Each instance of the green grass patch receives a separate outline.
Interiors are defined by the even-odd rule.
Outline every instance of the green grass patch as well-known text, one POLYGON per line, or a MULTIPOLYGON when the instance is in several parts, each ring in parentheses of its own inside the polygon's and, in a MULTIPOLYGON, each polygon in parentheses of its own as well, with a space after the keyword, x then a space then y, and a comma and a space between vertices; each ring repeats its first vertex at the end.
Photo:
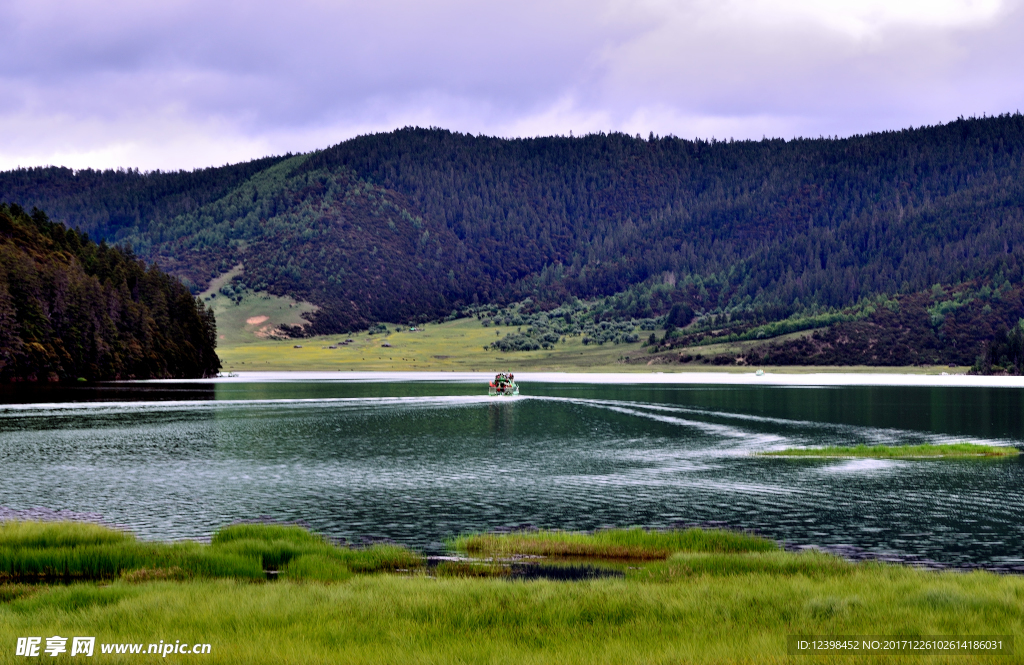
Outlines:
POLYGON ((778 546, 773 541, 753 535, 722 530, 693 528, 684 530, 655 531, 634 528, 602 530, 591 533, 559 531, 518 532, 506 534, 474 534, 461 536, 451 541, 450 546, 454 549, 478 556, 507 557, 526 555, 611 559, 649 560, 665 559, 675 552, 716 552, 720 553, 763 552, 777 550, 778 546))
POLYGON ((345 581, 352 577, 352 574, 345 565, 336 559, 322 554, 304 554, 290 561, 284 571, 287 578, 296 581, 337 582, 345 581))
POLYGON ((262 580, 264 573, 257 560, 231 553, 214 551, 197 543, 149 543, 129 542, 110 545, 89 545, 72 547, 18 548, 0 548, 0 580, 14 580, 79 579, 92 580, 116 578, 127 572, 142 569, 178 569, 189 577, 232 577, 262 580))
MULTIPOLYGON (((930 573, 897 566, 856 566, 840 575, 809 575, 756 571, 723 575, 687 575, 648 584, 634 579, 602 579, 570 584, 547 581, 513 582, 499 579, 357 576, 342 584, 297 583, 251 584, 227 580, 45 587, 31 596, 0 604, 0 643, 12 650, 18 636, 96 635, 98 662, 131 662, 99 654, 100 644, 157 642, 165 639, 212 644, 211 653, 199 659, 209 664, 404 663, 560 663, 568 664, 657 663, 788 663, 787 634, 920 636, 925 635, 1015 635, 1018 649, 1024 633, 1024 578, 980 573, 930 573)), ((949 663, 996 662, 990 657, 898 655, 856 658, 804 656, 799 663, 949 663)))
POLYGON ((490 343, 502 337, 517 333, 519 327, 507 326, 484 327, 474 318, 421 326, 415 332, 393 323, 387 324, 390 333, 369 335, 365 332, 284 340, 252 338, 246 342, 230 332, 231 321, 217 312, 218 332, 227 336, 218 343, 217 352, 223 363, 223 372, 262 371, 476 371, 492 373, 512 367, 516 371, 592 371, 645 372, 667 369, 623 364, 619 359, 629 356, 634 358, 647 352, 640 343, 582 344, 582 337, 568 337, 550 349, 505 353, 489 347, 490 343))
POLYGON ((236 541, 250 540, 274 542, 286 542, 298 547, 314 545, 321 545, 325 543, 323 537, 297 525, 257 524, 234 524, 220 529, 212 536, 211 545, 223 545, 236 541))
POLYGON ((434 568, 433 573, 436 577, 492 578, 506 577, 511 574, 511 567, 507 565, 468 561, 442 561, 434 568))
POLYGON ((34 549, 43 548, 76 547, 119 544, 135 542, 135 538, 131 534, 95 524, 74 522, 52 522, 8 521, 0 523, 0 548, 25 548, 34 549))
POLYGON ((32 585, 20 584, 0 584, 0 603, 10 602, 17 599, 29 596, 41 587, 32 585))
POLYGON ((259 559, 264 570, 278 570, 288 565, 293 559, 306 555, 314 555, 331 559, 353 572, 364 573, 389 572, 414 569, 423 565, 422 557, 401 546, 385 544, 380 544, 358 549, 338 546, 327 541, 321 536, 296 525, 240 524, 222 528, 212 538, 212 547, 216 550, 235 553, 239 555, 259 559))
POLYGON ((240 264, 213 280, 207 290, 198 295, 206 305, 212 308, 216 316, 219 348, 226 348, 253 343, 259 343, 272 338, 281 325, 304 326, 309 322, 301 316, 315 311, 319 308, 310 303, 298 301, 286 296, 275 296, 265 292, 255 292, 234 282, 235 278, 244 278, 244 267, 240 264), (228 292, 221 291, 222 287, 226 287, 228 292))
MULTIPOLYGON (((487 554, 538 553, 613 559, 604 565, 625 572, 626 577, 567 582, 508 580, 511 565, 466 561, 442 562, 429 577, 423 569, 408 575, 356 575, 349 561, 373 571, 421 561, 405 549, 387 545, 358 550, 339 547, 297 526, 237 525, 218 531, 211 545, 137 543, 126 533, 118 540, 70 539, 57 528, 33 550, 109 548, 137 544, 240 557, 260 569, 262 554, 241 554, 236 548, 266 547, 271 552, 299 551, 283 564, 278 583, 254 585, 242 576, 227 579, 187 575, 179 565, 135 569, 110 582, 61 585, 0 584, 0 644, 14 645, 20 636, 95 635, 97 662, 129 662, 101 654, 102 644, 149 644, 164 640, 211 644, 203 663, 495 663, 785 663, 787 635, 881 635, 910 637, 930 635, 1009 635, 1024 639, 1024 578, 980 573, 938 573, 876 563, 854 564, 821 552, 786 553, 770 541, 745 534, 697 529, 664 532, 624 529, 592 533, 548 532, 465 536, 452 543, 487 554)), ((990 657, 963 655, 858 657, 857 663, 988 662, 990 657)), ((7 546, 32 541, 12 535, 36 528, 23 525, 8 533, 7 546)), ((801 663, 839 662, 833 657, 804 656, 801 663)))
POLYGON ((665 582, 699 576, 711 576, 716 577, 757 574, 787 577, 799 575, 818 579, 850 574, 857 569, 856 565, 837 556, 818 552, 793 553, 781 551, 723 554, 719 553, 676 553, 665 561, 654 562, 641 568, 628 570, 626 576, 643 581, 665 582))
POLYGON ((899 459, 928 458, 1014 457, 1020 454, 1019 449, 1008 446, 993 446, 965 443, 955 444, 932 444, 897 446, 874 445, 836 446, 817 448, 799 448, 756 453, 758 455, 788 457, 833 457, 899 459))
POLYGON ((2 522, 0 526, 0 580, 92 579, 112 579, 131 571, 143 569, 175 569, 187 576, 216 577, 263 578, 263 573, 257 561, 227 552, 216 551, 196 543, 146 543, 137 541, 131 534, 98 525, 69 522, 2 522))
POLYGON ((313 557, 305 566, 320 559, 330 559, 332 569, 368 573, 415 569, 422 565, 422 558, 405 548, 394 545, 375 545, 361 550, 338 546, 298 526, 268 525, 234 525, 218 531, 209 546, 193 542, 171 543, 140 542, 130 534, 96 525, 65 522, 48 523, 0 522, 0 582, 60 580, 103 580, 119 578, 135 582, 168 579, 223 577, 254 580, 266 579, 265 571, 282 569, 295 558, 313 557))

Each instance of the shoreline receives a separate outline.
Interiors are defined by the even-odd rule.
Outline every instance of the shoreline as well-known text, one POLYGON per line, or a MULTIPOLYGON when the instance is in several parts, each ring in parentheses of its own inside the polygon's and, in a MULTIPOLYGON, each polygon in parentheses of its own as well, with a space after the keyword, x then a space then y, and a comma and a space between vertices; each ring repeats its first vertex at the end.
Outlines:
MULTIPOLYGON (((525 372, 517 372, 519 383, 525 386, 530 383, 573 384, 664 385, 723 385, 799 387, 890 386, 899 387, 979 387, 1024 388, 1024 376, 981 376, 961 374, 929 374, 852 372, 846 371, 802 373, 765 372, 761 377, 752 372, 654 372, 650 373, 620 372, 525 372)), ((442 371, 381 371, 341 370, 329 371, 279 370, 254 372, 236 371, 224 376, 202 379, 162 379, 132 382, 137 383, 244 383, 322 381, 343 382, 444 382, 467 383, 486 382, 494 372, 442 371)))
MULTIPOLYGON (((895 550, 869 549, 849 543, 818 544, 771 538, 754 529, 739 528, 722 521, 681 522, 667 528, 611 527, 612 531, 639 528, 651 534, 668 534, 696 529, 706 533, 720 531, 742 537, 746 536, 764 540, 776 545, 779 551, 796 554, 818 552, 835 556, 851 564, 875 562, 934 572, 985 572, 1002 575, 1024 576, 1024 559, 1001 562, 941 562, 920 554, 895 550)), ((60 525, 75 524, 96 526, 137 538, 131 526, 114 524, 98 513, 82 513, 38 507, 22 510, 0 506, 0 528, 6 524, 23 523, 60 525)), ((298 527, 324 539, 325 543, 346 548, 365 548, 377 545, 393 545, 404 548, 409 547, 389 540, 365 539, 352 543, 338 540, 310 528, 305 521, 283 522, 265 518, 232 522, 219 529, 255 527, 284 528, 298 527)), ((443 561, 494 562, 495 554, 468 554, 450 544, 443 553, 407 549, 413 556, 420 557, 428 569, 443 561)), ((178 540, 173 539, 139 540, 140 544, 157 546, 190 543, 210 545, 217 529, 207 537, 178 540)), ((510 560, 528 560, 534 564, 557 563, 564 560, 555 554, 520 554, 512 554, 510 560)), ((532 534, 543 530, 523 524, 524 530, 513 527, 494 529, 477 535, 503 537, 518 533, 532 534)), ((608 565, 608 558, 580 555, 566 560, 608 565)), ((568 534, 591 537, 603 530, 564 531, 568 534)), ((544 575, 526 575, 527 578, 540 579, 544 575)), ((626 562, 636 562, 633 558, 625 557, 626 562)), ((557 528, 550 533, 562 533, 557 528)))

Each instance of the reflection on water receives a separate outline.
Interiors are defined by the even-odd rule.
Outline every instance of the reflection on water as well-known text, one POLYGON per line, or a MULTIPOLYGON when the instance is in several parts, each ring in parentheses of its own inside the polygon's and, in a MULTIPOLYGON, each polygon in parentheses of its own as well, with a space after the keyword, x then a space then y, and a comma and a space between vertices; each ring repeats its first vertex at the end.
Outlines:
POLYGON ((863 548, 921 554, 946 563, 1020 561, 1024 530, 1021 494, 1024 466, 1020 460, 923 460, 903 461, 784 459, 756 457, 750 453, 793 446, 970 441, 1010 444, 1024 443, 1024 400, 1019 390, 1002 388, 849 387, 811 389, 759 386, 641 386, 533 384, 520 399, 488 399, 478 386, 461 383, 308 383, 119 385, 3 394, 0 410, 0 507, 20 510, 34 507, 100 514, 149 538, 203 537, 222 524, 258 516, 304 521, 333 536, 354 539, 386 537, 436 553, 446 538, 462 532, 525 524, 566 529, 720 521, 795 543, 852 544, 863 548))

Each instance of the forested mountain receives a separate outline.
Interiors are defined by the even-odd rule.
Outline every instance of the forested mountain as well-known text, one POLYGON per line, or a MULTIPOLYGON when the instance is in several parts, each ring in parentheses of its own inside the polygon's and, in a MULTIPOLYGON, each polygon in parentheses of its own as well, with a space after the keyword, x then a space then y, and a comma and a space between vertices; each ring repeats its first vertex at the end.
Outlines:
POLYGON ((50 210, 61 219, 114 241, 129 241, 138 254, 199 285, 241 260, 248 286, 303 298, 321 306, 311 330, 325 333, 363 326, 375 321, 438 317, 475 302, 509 302, 529 296, 542 308, 578 297, 631 293, 631 317, 664 315, 674 305, 758 323, 777 320, 805 310, 849 307, 872 295, 923 292, 935 285, 1021 283, 1024 249, 1024 116, 1016 114, 848 138, 711 142, 617 134, 506 140, 416 127, 361 137, 315 153, 183 174, 151 174, 34 169, 0 173, 0 199, 50 210))
POLYGON ((26 168, 0 173, 0 200, 20 204, 26 209, 36 208, 47 211, 50 216, 97 239, 104 239, 111 244, 140 229, 197 209, 224 196, 252 176, 289 157, 270 157, 239 164, 193 171, 141 173, 137 170, 74 170, 63 167, 42 167, 26 168))
POLYGON ((143 378, 193 378, 213 375, 221 365, 215 353, 216 331, 213 315, 177 280, 154 267, 146 268, 130 251, 90 241, 87 235, 50 220, 38 209, 30 216, 17 206, 0 205, 0 381, 143 378))

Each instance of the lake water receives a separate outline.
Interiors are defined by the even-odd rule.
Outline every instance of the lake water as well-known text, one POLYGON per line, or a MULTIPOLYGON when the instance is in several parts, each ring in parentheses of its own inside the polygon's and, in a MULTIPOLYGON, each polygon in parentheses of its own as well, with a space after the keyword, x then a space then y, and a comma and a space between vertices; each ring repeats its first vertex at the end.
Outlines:
POLYGON ((794 446, 973 441, 1011 445, 1024 445, 1024 389, 1008 387, 759 385, 746 378, 729 385, 542 382, 521 378, 522 398, 486 398, 486 379, 458 380, 435 375, 433 381, 291 381, 119 384, 64 388, 4 386, 0 399, 0 511, 25 511, 35 507, 95 514, 151 539, 203 538, 223 524, 263 516, 282 521, 302 520, 328 535, 357 541, 386 537, 428 552, 442 551, 444 538, 463 532, 524 525, 568 529, 637 525, 652 527, 718 522, 796 544, 849 544, 868 550, 922 555, 947 564, 1008 565, 1024 561, 1024 459, 899 461, 758 458, 751 453, 794 446))

